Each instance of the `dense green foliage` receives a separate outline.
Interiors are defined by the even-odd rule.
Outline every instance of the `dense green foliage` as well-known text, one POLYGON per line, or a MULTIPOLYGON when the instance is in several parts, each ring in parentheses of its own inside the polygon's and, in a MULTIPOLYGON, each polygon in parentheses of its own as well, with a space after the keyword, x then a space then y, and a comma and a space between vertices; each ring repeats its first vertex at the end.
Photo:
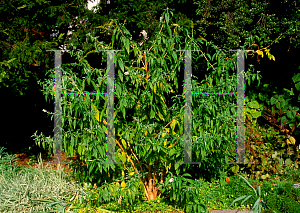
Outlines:
MULTIPOLYGON (((300 132, 300 116, 299 112, 300 86, 299 62, 294 60, 286 62, 284 56, 287 50, 296 54, 299 49, 299 6, 296 0, 283 3, 278 1, 266 2, 258 1, 188 1, 184 2, 144 1, 137 3, 133 1, 115 1, 108 5, 104 2, 99 4, 99 10, 95 13, 85 9, 82 1, 59 1, 17 1, 1 2, 1 32, 0 37, 1 57, 0 74, 1 86, 10 87, 18 94, 24 94, 29 86, 28 79, 32 76, 43 89, 43 93, 49 102, 53 102, 54 54, 45 49, 56 49, 64 43, 71 52, 63 54, 63 92, 105 92, 107 83, 105 71, 107 59, 107 52, 102 50, 117 49, 124 51, 115 53, 115 119, 117 148, 116 153, 117 161, 122 161, 124 165, 100 165, 97 161, 106 162, 106 126, 103 120, 106 115, 106 96, 63 96, 63 149, 70 155, 78 155, 87 166, 82 167, 76 166, 74 175, 80 180, 102 184, 99 194, 108 194, 112 196, 98 198, 106 202, 119 200, 120 195, 125 201, 122 205, 136 201, 140 197, 154 198, 158 194, 171 200, 186 208, 203 208, 200 202, 189 207, 188 203, 201 198, 188 195, 196 192, 193 187, 197 187, 197 179, 203 177, 208 180, 221 178, 224 182, 224 171, 238 173, 243 169, 254 179, 268 179, 274 174, 283 172, 283 166, 298 168, 300 132), (193 149, 193 161, 202 162, 201 166, 173 164, 183 159, 184 153, 183 132, 184 90, 183 86, 184 52, 175 52, 186 48, 202 50, 192 52, 193 92, 236 92, 236 54, 228 49, 254 49, 244 54, 247 59, 245 72, 246 106, 246 159, 256 164, 228 166, 228 161, 235 161, 235 137, 234 122, 236 101, 235 96, 192 96, 193 120, 193 138, 195 142, 193 149), (137 44, 140 40, 139 33, 143 28, 147 31, 149 40, 141 47, 137 44), (67 35, 69 25, 73 22, 78 25, 71 36, 67 35), (273 67, 285 73, 276 75, 268 66, 272 63, 273 67), (58 37, 49 39, 53 28, 59 31, 58 37), (167 7, 175 8, 174 16, 170 17, 167 7), (172 177, 176 180, 169 189, 168 182, 172 177), (185 173, 193 179, 180 178, 185 173), (182 186, 190 188, 183 193, 182 186), (147 195, 147 191, 153 192, 153 196, 147 195), (189 7, 194 9, 184 9, 183 5, 189 7), (259 61, 253 65, 249 62, 259 61)), ((42 135, 37 141, 38 145, 53 152, 54 141, 51 134, 46 140, 42 135)))
POLYGON ((212 40, 222 48, 230 49, 245 46, 245 49, 261 49, 264 47, 269 46, 283 38, 288 38, 290 41, 292 46, 299 46, 299 30, 300 6, 298 0, 288 1, 275 0, 273 1, 255 1, 257 0, 239 1, 230 0, 222 1, 216 1, 204 0, 198 1, 194 0, 195 4, 198 5, 197 13, 201 18, 195 21, 197 28, 206 39, 212 40))
MULTIPOLYGON (((194 49, 199 51, 192 55, 193 62, 198 61, 206 67, 205 80, 197 80, 200 72, 193 71, 192 93, 199 93, 205 92, 232 93, 236 92, 236 54, 232 52, 232 59, 226 59, 224 54, 215 46, 200 39, 194 39, 184 27, 179 27, 175 30, 168 25, 172 17, 172 12, 166 9, 160 29, 152 43, 152 47, 146 54, 137 49, 137 43, 130 40, 131 34, 125 27, 114 21, 111 48, 124 50, 115 54, 116 73, 115 78, 115 119, 117 148, 116 153, 116 162, 123 162, 123 165, 99 164, 106 161, 106 145, 105 134, 107 130, 103 120, 106 113, 107 99, 99 94, 94 97, 88 95, 84 97, 65 94, 62 100, 63 128, 63 148, 71 156, 76 153, 88 166, 74 169, 74 174, 79 180, 94 182, 103 186, 99 193, 105 195, 101 200, 105 201, 116 200, 123 196, 125 203, 132 203, 140 196, 145 196, 147 200, 152 200, 162 193, 171 193, 170 199, 175 200, 187 208, 200 208, 200 203, 189 206, 189 202, 193 202, 199 198, 189 196, 197 187, 197 181, 190 182, 196 187, 185 192, 181 192, 181 186, 174 185, 170 191, 161 190, 159 184, 166 184, 170 178, 168 174, 172 173, 177 175, 187 173, 193 178, 201 173, 206 179, 217 178, 222 169, 228 170, 228 161, 234 161, 235 155, 236 131, 233 124, 236 111, 236 96, 230 95, 192 96, 193 126, 192 131, 193 139, 192 150, 194 154, 191 162, 202 162, 199 166, 174 164, 183 161, 184 155, 184 99, 183 82, 179 76, 184 74, 180 69, 184 62, 184 52, 176 54, 176 50, 194 49), (135 60, 128 57, 132 54, 136 55, 135 60), (196 169, 203 172, 192 172, 196 169), (171 95, 175 92, 180 95, 171 95), (180 85, 182 89, 178 92, 180 85)), ((62 89, 63 94, 68 91, 79 93, 95 91, 99 93, 105 92, 107 82, 105 69, 92 68, 87 62, 86 58, 88 54, 99 53, 110 48, 89 35, 89 39, 92 43, 88 52, 78 51, 76 44, 70 44, 68 48, 73 50, 69 53, 75 58, 75 63, 63 64, 62 89), (73 71, 73 67, 78 67, 80 79, 73 71)), ((54 70, 50 70, 49 79, 41 83, 46 99, 54 95, 54 70)), ((54 148, 53 138, 47 140, 36 138, 38 146, 54 148)), ((253 80, 252 75, 259 81, 259 75, 252 70, 247 70, 248 75, 246 79, 249 85, 253 80)), ((104 51, 102 60, 107 57, 104 51)))

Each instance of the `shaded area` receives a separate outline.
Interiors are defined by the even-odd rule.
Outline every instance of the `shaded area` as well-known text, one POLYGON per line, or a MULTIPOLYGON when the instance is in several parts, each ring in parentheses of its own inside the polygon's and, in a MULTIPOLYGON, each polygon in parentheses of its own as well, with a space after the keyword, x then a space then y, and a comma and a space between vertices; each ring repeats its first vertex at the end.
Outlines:
POLYGON ((42 131, 45 136, 53 135, 53 122, 42 109, 53 111, 54 105, 46 102, 45 98, 40 90, 41 89, 34 78, 30 78, 29 87, 25 94, 20 96, 13 95, 13 84, 9 87, 4 87, 0 89, 2 99, 1 110, 3 116, 2 119, 1 133, 0 147, 6 147, 5 151, 11 154, 23 152, 30 152, 33 154, 37 153, 43 150, 36 146, 35 142, 31 136, 37 131, 38 136, 42 131))

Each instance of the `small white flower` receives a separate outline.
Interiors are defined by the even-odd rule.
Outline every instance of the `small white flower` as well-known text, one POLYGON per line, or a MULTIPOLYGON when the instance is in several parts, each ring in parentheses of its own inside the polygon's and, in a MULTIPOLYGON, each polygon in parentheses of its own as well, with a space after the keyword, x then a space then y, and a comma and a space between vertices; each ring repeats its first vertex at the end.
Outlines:
POLYGON ((45 112, 49 112, 47 110, 43 109, 42 111, 45 112))
POLYGON ((169 183, 172 183, 174 180, 172 177, 169 181, 169 183))
POLYGON ((126 72, 123 74, 128 75, 129 75, 129 72, 126 72))

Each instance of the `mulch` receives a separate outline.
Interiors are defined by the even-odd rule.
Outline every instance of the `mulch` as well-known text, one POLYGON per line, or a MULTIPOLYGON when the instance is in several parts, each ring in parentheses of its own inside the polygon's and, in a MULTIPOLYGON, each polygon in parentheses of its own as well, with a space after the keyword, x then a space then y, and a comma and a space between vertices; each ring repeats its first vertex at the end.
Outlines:
MULTIPOLYGON (((14 157, 16 167, 17 166, 24 167, 39 168, 39 163, 36 163, 28 165, 28 163, 30 159, 30 155, 26 153, 17 153, 15 159, 14 157)), ((44 165, 40 168, 43 170, 49 169, 56 170, 58 169, 58 164, 54 164, 54 155, 49 157, 43 157, 42 155, 42 165, 44 165), (52 163, 53 164, 48 164, 48 163, 52 163)), ((80 156, 67 157, 64 152, 63 150, 62 152, 62 162, 70 162, 72 159, 75 163, 77 159, 78 160, 82 163, 80 164, 83 166, 87 165, 82 161, 80 161, 79 157, 80 156)), ((72 174, 72 168, 67 164, 61 164, 61 165, 66 173, 68 174, 72 174)))

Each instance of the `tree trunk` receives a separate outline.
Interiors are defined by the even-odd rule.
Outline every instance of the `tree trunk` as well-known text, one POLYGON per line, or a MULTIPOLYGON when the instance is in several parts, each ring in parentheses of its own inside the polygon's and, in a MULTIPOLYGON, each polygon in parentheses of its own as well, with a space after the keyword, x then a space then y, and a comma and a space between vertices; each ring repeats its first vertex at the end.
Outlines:
MULTIPOLYGON (((152 165, 149 165, 149 163, 151 162, 148 161, 149 168, 148 166, 148 173, 145 178, 144 180, 145 192, 146 196, 146 200, 154 200, 159 194, 159 196, 161 195, 161 191, 160 187, 161 186, 157 187, 158 183, 156 183, 156 168, 158 161, 156 161, 155 166, 154 173, 151 172, 152 168, 152 165)), ((161 184, 163 181, 164 175, 166 171, 164 167, 160 180, 161 184)))

